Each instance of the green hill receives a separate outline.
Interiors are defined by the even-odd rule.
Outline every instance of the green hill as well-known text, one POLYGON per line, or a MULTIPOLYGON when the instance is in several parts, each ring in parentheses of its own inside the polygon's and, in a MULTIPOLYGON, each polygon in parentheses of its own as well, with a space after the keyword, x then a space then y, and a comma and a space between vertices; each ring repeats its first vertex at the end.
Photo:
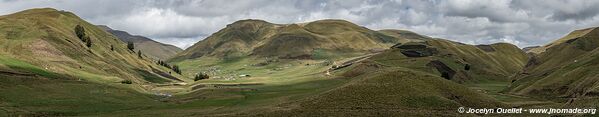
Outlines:
MULTIPOLYGON (((516 75, 523 69, 543 72, 545 68, 535 68, 536 64, 526 66, 526 61, 552 61, 543 56, 529 60, 528 56, 520 49, 513 45, 505 43, 485 45, 470 45, 442 39, 435 39, 408 31, 398 30, 386 30, 374 31, 343 20, 324 20, 294 24, 275 24, 259 20, 244 20, 233 23, 177 55, 169 63, 181 66, 183 74, 168 74, 172 70, 158 65, 147 56, 139 57, 137 52, 128 50, 127 44, 108 32, 84 21, 71 13, 52 9, 33 9, 0 17, 0 116, 231 116, 451 116, 478 116, 460 114, 455 110, 461 107, 486 108, 506 107, 545 106, 538 103, 519 103, 525 98, 498 94, 510 81, 509 77, 516 75), (87 36, 84 41, 77 36, 76 25, 82 25, 87 36), (193 77, 199 73, 207 74, 211 78, 194 81, 182 77, 193 77), (133 84, 122 84, 122 80, 131 80, 133 84), (174 85, 181 82, 189 83, 189 85, 174 85), (93 40, 88 48, 87 40, 93 40), (515 100, 516 104, 508 102, 515 100)), ((564 47, 556 49, 548 49, 545 53, 573 48, 571 52, 596 52, 587 50, 595 46, 586 44, 587 40, 582 38, 562 43, 571 45, 550 47, 564 47)), ((578 63, 594 63, 596 56, 579 56, 578 63)), ((524 87, 527 77, 511 85, 524 87)), ((579 83, 579 87, 589 86, 588 80, 579 83)), ((571 104, 580 104, 586 101, 575 101, 571 104)))
POLYGON ((166 60, 173 56, 179 52, 183 51, 183 50, 175 46, 158 42, 143 36, 136 35, 132 35, 127 32, 118 30, 110 29, 112 28, 102 25, 98 25, 98 28, 99 27, 107 32, 108 32, 115 36, 124 42, 130 42, 134 43, 134 47, 135 47, 134 51, 138 51, 139 50, 146 54, 148 56, 154 59, 159 60, 166 60))
POLYGON ((170 69, 163 67, 157 65, 146 56, 143 53, 141 59, 137 53, 127 49, 126 44, 112 35, 81 19, 72 13, 48 8, 42 9, 32 9, 0 17, 0 70, 5 71, 14 71, 26 73, 30 73, 49 78, 69 78, 94 82, 99 83, 108 83, 119 82, 125 80, 132 80, 137 88, 142 88, 141 85, 177 81, 174 74, 170 75, 166 74, 170 69), (79 25, 85 30, 85 37, 79 38, 74 29, 79 25))
POLYGON ((334 53, 338 55, 342 55, 363 54, 373 50, 385 49, 403 40, 382 33, 365 28, 343 20, 321 20, 312 22, 295 24, 275 24, 260 20, 242 20, 228 25, 227 27, 215 33, 180 53, 172 60, 177 61, 198 58, 202 56, 223 58, 224 57, 243 57, 247 56, 280 58, 289 59, 314 59, 323 58, 314 56, 324 56, 324 58, 335 58, 325 53, 334 53), (324 53, 325 55, 315 55, 324 53))
POLYGON ((530 47, 525 47, 521 49, 527 53, 532 53, 531 49, 532 50, 536 50, 539 51, 535 48, 541 48, 541 46, 528 46, 530 47))

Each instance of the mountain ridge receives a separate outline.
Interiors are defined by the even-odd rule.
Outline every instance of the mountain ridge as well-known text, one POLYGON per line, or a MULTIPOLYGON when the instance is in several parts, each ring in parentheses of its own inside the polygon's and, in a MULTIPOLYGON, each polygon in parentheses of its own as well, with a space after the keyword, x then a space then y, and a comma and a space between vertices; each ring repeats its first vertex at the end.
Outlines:
POLYGON ((581 105, 598 104, 589 99, 598 96, 599 92, 597 81, 599 81, 595 75, 597 70, 595 69, 599 64, 597 58, 599 55, 599 31, 596 27, 592 27, 574 31, 559 39, 546 45, 542 52, 532 54, 524 70, 520 73, 512 77, 513 81, 512 85, 505 92, 518 95, 527 95, 550 99, 569 98, 566 105, 571 105, 575 103, 581 105))
POLYGON ((166 60, 173 56, 179 52, 183 51, 183 50, 175 46, 169 44, 165 44, 146 37, 138 35, 132 35, 127 32, 119 30, 115 30, 107 26, 103 25, 99 25, 97 26, 114 35, 118 38, 124 42, 131 42, 133 43, 135 48, 134 50, 136 51, 140 50, 146 54, 147 55, 155 59, 160 60, 166 60))
MULTIPOLYGON (((287 59, 315 59, 314 54, 323 53, 333 53, 348 54, 367 53, 371 50, 376 49, 385 49, 399 42, 406 42, 407 39, 390 36, 383 33, 365 28, 344 20, 332 19, 319 20, 311 22, 287 24, 276 24, 267 22, 263 20, 257 20, 250 19, 246 20, 240 20, 231 24, 192 46, 180 53, 172 60, 177 61, 198 58, 204 56, 221 57, 257 56, 258 57, 271 57, 287 59)), ((429 37, 420 37, 424 39, 429 37)))

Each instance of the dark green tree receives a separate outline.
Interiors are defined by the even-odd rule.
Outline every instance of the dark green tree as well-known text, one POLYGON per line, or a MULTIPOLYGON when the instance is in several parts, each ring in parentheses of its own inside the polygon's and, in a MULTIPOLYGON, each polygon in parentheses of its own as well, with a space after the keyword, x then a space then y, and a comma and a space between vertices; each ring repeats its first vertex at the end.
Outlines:
POLYGON ((202 80, 205 79, 209 79, 209 75, 208 74, 200 73, 198 75, 197 73, 194 79, 194 81, 202 80))
POLYGON ((87 42, 86 40, 86 45, 89 49, 92 45, 92 41, 91 38, 90 38, 86 36, 87 38, 86 37, 87 42))
POLYGON ((82 26, 78 25, 77 25, 74 30, 75 30, 76 35, 79 39, 83 40, 85 36, 85 30, 82 26))
POLYGON ((133 51, 134 47, 134 46, 133 42, 128 42, 127 44, 127 48, 132 51, 133 51))

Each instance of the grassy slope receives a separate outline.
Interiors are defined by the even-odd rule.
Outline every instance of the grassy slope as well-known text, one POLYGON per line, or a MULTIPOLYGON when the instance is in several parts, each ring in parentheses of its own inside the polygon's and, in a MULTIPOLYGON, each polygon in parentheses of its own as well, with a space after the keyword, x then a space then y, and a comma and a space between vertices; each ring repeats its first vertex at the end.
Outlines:
POLYGON ((10 116, 24 115, 27 116, 57 116, 88 115, 125 110, 126 109, 141 109, 161 104, 153 96, 140 93, 131 89, 101 84, 71 80, 59 80, 36 77, 22 76, 6 75, 0 74, 0 77, 5 77, 0 79, 0 102, 4 102, 0 107, 0 111, 4 111, 10 116))
MULTIPOLYGON (((342 87, 322 87, 318 90, 310 93, 304 92, 296 92, 288 95, 295 95, 302 94, 313 98, 306 99, 300 98, 289 100, 278 96, 259 100, 267 100, 274 99, 287 101, 271 101, 274 103, 263 103, 269 105, 285 105, 289 104, 300 105, 323 98, 321 103, 337 104, 350 103, 354 100, 369 99, 376 98, 380 100, 388 99, 391 103, 382 101, 379 103, 389 103, 393 106, 401 107, 401 109, 386 111, 386 115, 392 112, 403 112, 417 114, 409 111, 419 108, 434 109, 436 114, 452 111, 449 115, 453 114, 458 105, 481 106, 486 102, 494 106, 502 104, 489 97, 471 90, 464 86, 440 78, 435 70, 425 65, 431 60, 438 59, 444 61, 456 70, 461 70, 466 63, 471 64, 473 68, 468 74, 472 76, 477 80, 465 79, 472 81, 498 80, 502 83, 507 82, 507 78, 523 68, 527 56, 519 49, 513 45, 501 43, 490 45, 498 51, 492 52, 486 52, 471 45, 465 45, 444 40, 418 39, 413 40, 429 40, 430 45, 442 51, 439 55, 433 57, 415 58, 409 58, 400 54, 398 50, 391 50, 375 56, 371 59, 380 65, 389 67, 381 71, 387 76, 372 74, 360 76, 351 75, 355 73, 344 73, 347 69, 334 73, 343 77, 347 77, 350 83, 343 83, 342 87), (361 82, 366 79, 373 79, 371 84, 360 88, 367 88, 388 86, 389 89, 373 90, 355 92, 345 88, 351 86, 362 86, 361 82), (456 88, 455 95, 467 97, 471 102, 466 101, 458 102, 448 99, 448 94, 441 93, 437 90, 450 90, 456 88), (410 80, 409 74, 417 76, 413 82, 396 82, 392 85, 377 85, 393 77, 398 77, 402 80, 410 80), (383 97, 368 97, 368 91, 381 93, 383 97), (423 99, 413 103, 398 101, 397 99, 423 99), (335 97, 331 95, 343 95, 343 93, 358 95, 354 97, 335 97), (427 92, 423 94, 414 94, 418 92, 410 92, 411 87, 427 92), (394 91, 399 91, 407 93, 398 95, 394 91), (391 91, 398 86, 405 86, 391 91), (331 101, 339 98, 344 98, 337 101, 331 101), (453 54, 453 56, 444 56, 447 54, 453 54), (438 104, 443 106, 437 108, 438 104), (295 99, 300 102, 295 103, 295 99), (403 74, 394 74, 398 72, 403 74), (411 85, 416 83, 420 85, 411 85), (338 92, 333 94, 329 92, 338 92)), ((267 61, 267 59, 259 57, 203 57, 199 58, 175 62, 185 70, 184 76, 192 76, 196 73, 202 72, 209 72, 213 79, 199 81, 197 84, 207 84, 205 85, 224 83, 234 84, 239 83, 263 83, 267 86, 274 85, 287 85, 292 86, 314 80, 321 82, 319 78, 328 76, 320 76, 330 66, 322 65, 325 60, 304 60, 282 59, 264 66, 252 66, 259 63, 267 61), (251 78, 235 78, 228 80, 221 77, 241 75, 239 74, 252 74, 251 78), (215 70, 216 68, 219 72, 210 72, 215 70)), ((320 35, 350 35, 356 30, 365 30, 360 27, 345 27, 335 26, 338 22, 331 23, 327 21, 317 25, 312 23, 293 25, 289 25, 284 31, 292 31, 291 35, 309 35, 313 33, 320 35), (301 26, 305 28, 296 28, 301 26)), ((228 112, 231 107, 240 106, 237 104, 251 100, 225 99, 213 106, 221 106, 228 109, 217 109, 221 111, 228 112), (223 106, 222 103, 230 103, 234 105, 223 106)), ((409 36, 402 35, 393 31, 386 31, 388 36, 407 40, 409 36), (394 36, 388 33, 395 33, 394 36)), ((254 25, 260 23, 250 23, 240 29, 235 29, 239 32, 247 31, 247 29, 261 29, 254 25)), ((294 109, 291 113, 301 112, 319 105, 310 105, 303 108, 288 107, 294 109)), ((327 109, 317 110, 307 110, 313 112, 333 114, 341 113, 328 113, 327 109)), ((196 45, 205 45, 211 43, 217 43, 212 40, 205 40, 196 45)), ((356 112, 353 110, 335 106, 341 112, 356 112)), ((245 46, 236 44, 241 41, 229 40, 235 38, 223 38, 238 46, 245 46)), ((344 60, 333 57, 327 59, 340 63, 344 60)), ((288 113, 287 111, 277 112, 267 113, 276 115, 288 113)), ((204 53, 210 53, 210 48, 198 51, 204 53)), ((285 42, 272 41, 278 43, 268 43, 275 45, 280 45, 285 42)), ((213 37, 222 36, 224 33, 215 33, 213 37)), ((380 105, 373 105, 377 108, 386 108, 380 105)), ((302 53, 300 47, 297 51, 290 52, 302 53)), ((340 58, 345 58, 358 55, 348 55, 340 58)), ((241 108, 241 110, 252 112, 251 110, 241 108)), ((354 71, 369 72, 366 70, 356 70, 354 71)), ((266 94, 270 93, 279 94, 274 92, 263 92, 266 94)), ((239 25, 239 21, 231 25, 239 25)), ((268 106, 265 108, 281 108, 268 106)), ((339 39, 338 42, 348 42, 339 39)), ((301 44, 310 44, 309 41, 301 44)), ((365 46, 359 44, 355 46, 365 46)), ((191 48, 187 52, 195 49, 191 48)), ((257 89, 261 91, 266 89, 257 89)), ((276 50, 281 48, 273 48, 276 50)))
MULTIPOLYGON (((85 80, 102 79, 111 74, 106 74, 101 71, 90 73, 85 70, 78 70, 66 62, 54 63, 46 61, 37 61, 31 57, 21 60, 11 56, 7 56, 0 60, 0 70, 6 69, 16 71, 9 63, 13 63, 41 76, 42 78, 20 79, 28 76, 15 76, 9 79, 2 79, 0 92, 8 95, 0 95, 0 114, 14 112, 19 113, 59 115, 122 116, 177 116, 228 115, 232 113, 251 114, 265 110, 274 110, 263 114, 278 116, 290 114, 297 114, 301 115, 316 114, 328 115, 337 114, 370 116, 406 114, 413 115, 456 115, 455 110, 459 106, 480 107, 491 107, 506 106, 488 96, 477 92, 457 83, 441 78, 435 70, 424 65, 431 60, 437 59, 446 63, 454 69, 462 69, 465 62, 473 65, 470 75, 477 79, 489 79, 482 75, 496 75, 491 77, 501 79, 523 66, 525 56, 511 45, 505 44, 490 45, 500 51, 485 52, 471 45, 464 45, 442 40, 432 40, 429 45, 443 49, 439 56, 419 58, 407 58, 394 49, 376 56, 369 61, 333 73, 333 76, 327 76, 322 72, 331 67, 320 64, 326 60, 282 60, 263 66, 251 66, 254 64, 266 61, 260 57, 233 57, 215 58, 205 57, 176 63, 184 69, 184 76, 192 76, 198 72, 207 71, 207 67, 220 67, 220 76, 244 74, 251 74, 252 77, 238 78, 234 80, 214 79, 199 81, 196 84, 209 86, 193 92, 186 92, 170 98, 160 98, 139 93, 122 88, 131 86, 101 81, 94 83, 60 79, 50 80, 43 78, 47 74, 66 74, 94 76, 85 80), (260 85, 234 86, 214 87, 214 84, 230 84, 247 83, 263 83, 260 85), (43 70, 39 73, 33 72, 46 67, 42 63, 49 63, 65 70, 43 70), (155 100, 161 100, 166 102, 159 102, 155 100), (30 99, 25 97, 35 97, 30 99)), ((301 24, 296 26, 311 27, 300 30, 296 27, 285 31, 296 31, 304 33, 318 33, 339 39, 345 35, 353 35, 358 39, 374 35, 377 33, 359 33, 345 30, 366 30, 360 27, 343 27, 339 29, 333 25, 347 24, 339 21, 320 21, 326 24, 301 24)), ((15 56, 25 56, 28 54, 13 54, 24 48, 19 46, 24 42, 9 39, 29 39, 11 34, 11 38, 3 39, 2 53, 9 53, 15 56)), ((122 44, 117 51, 126 63, 135 62, 139 65, 153 65, 146 61, 136 60, 135 54, 128 55, 122 42, 115 41, 102 43, 115 44, 122 44)), ((223 38, 232 43, 220 43, 226 47, 245 49, 244 40, 256 47, 265 41, 253 41, 240 38, 223 38)), ((71 34, 62 38, 49 38, 49 40, 67 39, 77 43, 77 39, 72 37, 72 28, 76 24, 68 23, 70 28, 61 29, 64 35, 71 34)), ((102 45, 97 48, 92 48, 92 52, 99 54, 104 58, 111 58, 104 54, 109 45, 102 45)), ((257 37, 261 36, 245 36, 247 30, 236 30, 240 32, 219 36, 257 37)), ((125 74, 136 72, 128 69, 124 75, 138 79, 142 79, 139 74, 125 74)), ((99 63, 87 63, 86 69, 93 66, 104 66, 113 64, 101 64, 101 59, 99 63)), ((218 48, 205 51, 228 52, 227 48, 218 48)), ((106 32, 91 29, 95 37, 106 32)), ((262 30, 250 24, 242 28, 262 30)), ((72 58, 75 62, 83 60, 66 54, 66 58, 72 58)), ((354 47, 361 48, 367 46, 358 44, 354 47)), ((117 40, 113 37, 105 37, 111 40, 117 40)), ((130 66, 120 66, 119 68, 130 68, 130 66)), ((6 29, 21 29, 19 28, 2 28, 6 29)), ((85 24, 86 29, 91 25, 85 24)), ((82 44, 73 44, 77 47, 82 44)), ((207 40, 206 44, 212 44, 207 40)), ((25 23, 32 21, 21 21, 25 23)))
MULTIPOLYGON (((348 81, 343 79, 320 79, 321 75, 307 75, 303 72, 299 73, 294 74, 286 78, 292 78, 296 80, 280 79, 278 83, 269 83, 265 85, 222 88, 220 89, 205 89, 167 99, 161 97, 144 94, 123 88, 129 86, 120 83, 108 84, 100 84, 64 79, 49 79, 41 77, 16 76, 12 75, 0 80, 0 94, 0 101, 3 105, 0 110, 11 115, 92 115, 112 116, 121 115, 173 116, 188 116, 198 114, 202 115, 211 114, 218 114, 236 112, 243 112, 256 109, 268 108, 268 105, 272 105, 301 98, 336 87, 348 81), (166 100, 167 102, 160 102, 157 100, 166 100), (217 110, 213 109, 221 108, 217 110)), ((24 66, 31 66, 31 69, 39 69, 32 65, 13 59, 2 59, 3 62, 8 61, 14 64, 2 64, 5 65, 24 66)), ((3 70, 3 65, 0 70, 3 70)))
POLYGON ((279 108, 270 111, 259 115, 279 116, 285 115, 308 116, 314 115, 325 116, 386 116, 393 115, 398 116, 402 115, 419 116, 433 115, 438 116, 457 116, 456 108, 464 106, 471 107, 500 107, 504 105, 485 95, 476 92, 466 87, 432 74, 412 70, 400 67, 383 67, 373 62, 365 62, 342 74, 353 76, 352 81, 340 87, 325 92, 321 94, 297 101, 281 104, 279 108))
POLYGON ((0 42, 0 53, 4 54, 6 58, 15 58, 39 67, 47 71, 70 75, 74 77, 96 82, 116 82, 125 79, 130 79, 137 83, 147 83, 141 79, 142 75, 136 74, 135 69, 150 71, 150 66, 167 72, 166 69, 153 64, 151 61, 139 59, 135 53, 127 50, 124 43, 108 33, 82 20, 75 15, 69 12, 57 11, 53 9, 32 9, 9 15, 4 16, 0 16, 0 42), (80 24, 86 29, 86 34, 91 37, 93 44, 91 48, 85 47, 84 43, 77 38, 74 33, 74 26, 80 24), (114 51, 109 50, 111 45, 115 47, 114 51))
MULTIPOLYGON (((513 45, 501 43, 490 45, 498 51, 492 52, 485 52, 471 45, 464 45, 444 40, 429 40, 429 44, 435 47, 445 49, 438 55, 433 57, 415 58, 409 58, 402 55, 396 50, 390 50, 371 58, 373 62, 387 67, 375 70, 362 67, 367 65, 363 65, 356 67, 352 70, 343 69, 335 74, 342 77, 346 77, 349 83, 345 83, 340 87, 333 88, 327 87, 315 92, 305 94, 311 98, 301 98, 274 103, 269 103, 269 105, 280 103, 279 105, 294 105, 296 106, 271 107, 267 108, 287 108, 292 110, 283 109, 279 111, 264 113, 268 115, 295 114, 343 114, 338 112, 348 112, 348 114, 363 114, 371 112, 381 112, 385 115, 401 112, 401 114, 419 114, 413 110, 424 109, 432 109, 433 114, 448 115, 457 114, 453 111, 460 106, 498 106, 503 105, 489 97, 471 90, 464 86, 440 78, 434 69, 424 65, 434 59, 440 59, 448 62, 452 68, 463 69, 463 64, 452 64, 457 60, 466 59, 473 67, 471 75, 480 81, 499 80, 501 84, 507 83, 507 78, 523 67, 527 57, 522 51, 513 45), (469 102, 464 100, 456 102, 449 99, 449 95, 468 98, 469 102), (356 100, 369 100, 372 99, 377 100, 370 105, 358 104, 361 102, 356 100), (443 56, 450 53, 456 56, 450 57, 443 56), (493 78, 488 78, 487 75, 498 75, 493 78), (355 74, 371 73, 367 75, 357 75, 355 74), (376 103, 388 104, 387 107, 376 103), (373 111, 373 109, 386 110, 384 111, 373 111), (420 89, 420 91, 413 91, 413 89, 420 89), (375 94, 382 97, 371 96, 375 94), (324 90, 324 93, 316 93, 324 90), (453 92, 450 94, 441 92, 453 92), (357 105, 363 105, 368 107, 362 107, 357 105)), ((251 66, 267 60, 252 58, 241 58, 226 60, 204 57, 199 59, 182 61, 177 64, 190 71, 183 75, 191 75, 195 71, 206 71, 210 68, 219 68, 220 72, 211 76, 220 77, 226 74, 251 74, 252 78, 239 78, 232 80, 214 79, 199 81, 199 84, 226 83, 263 83, 267 86, 274 84, 281 84, 293 86, 299 83, 312 80, 321 81, 316 77, 304 77, 308 74, 320 75, 329 67, 318 64, 324 61, 317 60, 310 61, 304 60, 282 60, 263 66, 251 66), (311 66, 303 65, 307 63, 315 64, 311 66), (271 70, 277 68, 285 68, 281 70, 271 70)), ((238 104, 237 101, 227 103, 238 104)), ((242 109, 248 112, 252 110, 242 109)), ((251 101, 251 100, 240 101, 240 102, 251 101)))

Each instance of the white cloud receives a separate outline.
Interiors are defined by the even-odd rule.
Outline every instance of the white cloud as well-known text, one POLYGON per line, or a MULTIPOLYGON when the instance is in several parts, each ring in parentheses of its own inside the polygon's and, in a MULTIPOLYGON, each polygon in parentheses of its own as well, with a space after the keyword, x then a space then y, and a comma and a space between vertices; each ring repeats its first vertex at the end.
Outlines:
POLYGON ((188 38, 197 36, 203 32, 211 32, 216 31, 213 29, 222 28, 224 27, 220 24, 228 23, 225 17, 212 17, 208 18, 198 17, 193 17, 180 14, 174 11, 169 9, 151 8, 147 8, 143 9, 140 9, 137 11, 126 17, 119 18, 115 18, 115 20, 106 20, 105 23, 117 29, 124 30, 134 34, 138 34, 153 37, 165 38, 167 37, 188 38))
POLYGON ((497 42, 507 42, 515 44, 521 47, 533 45, 541 45, 558 38, 575 29, 599 26, 599 1, 587 0, 448 0, 419 0, 415 1, 391 0, 341 0, 319 1, 293 0, 171 0, 129 0, 125 1, 119 0, 55 0, 51 1, 41 0, 5 0, 0 2, 0 14, 6 14, 36 7, 51 7, 71 11, 94 24, 105 24, 116 29, 124 30, 133 34, 146 36, 162 42, 185 48, 235 21, 245 19, 261 19, 275 23, 290 23, 311 21, 323 19, 344 19, 372 29, 404 29, 431 36, 473 44, 485 44, 497 42))

